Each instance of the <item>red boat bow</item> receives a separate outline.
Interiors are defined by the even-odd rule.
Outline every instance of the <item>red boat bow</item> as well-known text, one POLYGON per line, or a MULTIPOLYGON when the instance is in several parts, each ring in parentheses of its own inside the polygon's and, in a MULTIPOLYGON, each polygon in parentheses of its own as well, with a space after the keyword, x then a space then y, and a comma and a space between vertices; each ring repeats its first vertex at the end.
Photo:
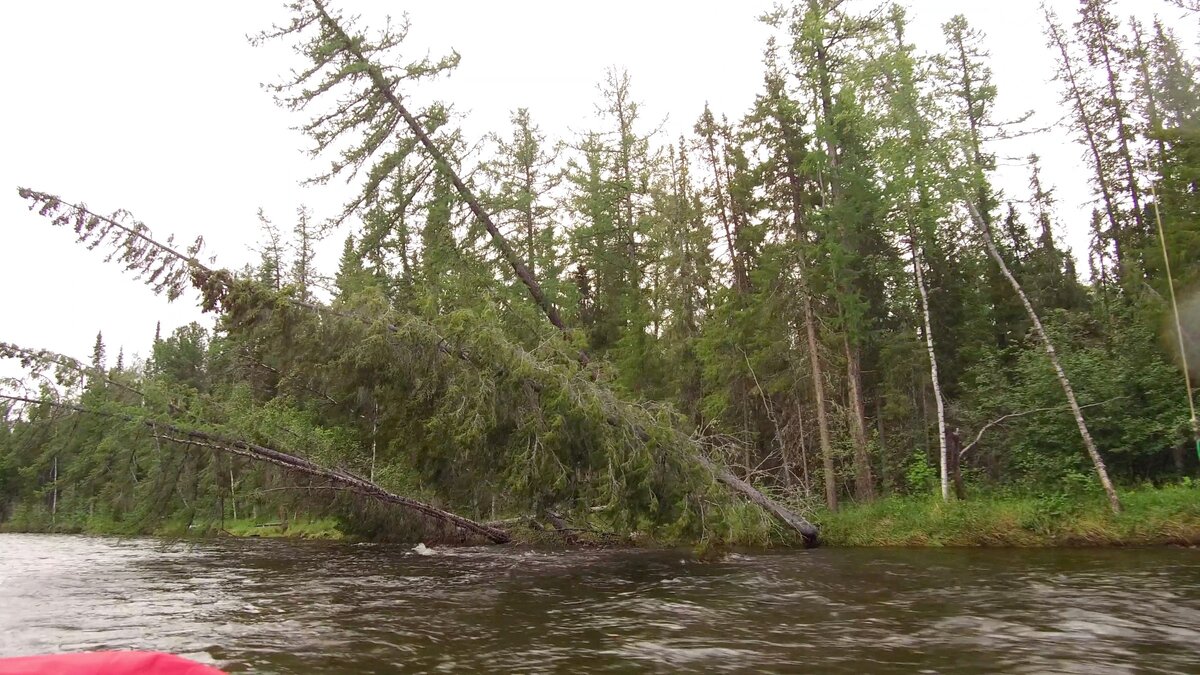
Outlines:
POLYGON ((221 670, 170 654, 154 652, 114 651, 9 658, 0 660, 0 675, 225 675, 221 670))

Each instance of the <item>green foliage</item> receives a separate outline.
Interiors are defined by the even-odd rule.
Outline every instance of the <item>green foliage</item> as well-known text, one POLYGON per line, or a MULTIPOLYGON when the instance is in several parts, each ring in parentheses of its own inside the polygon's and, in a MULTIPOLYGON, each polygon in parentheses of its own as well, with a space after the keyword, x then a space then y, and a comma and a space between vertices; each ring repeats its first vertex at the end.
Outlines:
POLYGON ((311 532, 377 537, 458 536, 267 465, 181 443, 145 422, 173 423, 257 442, 479 519, 559 514, 594 531, 663 542, 768 544, 785 537, 761 509, 729 494, 695 459, 703 451, 784 502, 811 505, 827 484, 832 497, 908 494, 825 517, 829 542, 1013 543, 1170 536, 1174 517, 1191 518, 1176 488, 1127 494, 1153 522, 1144 532, 1125 519, 1097 521, 1094 479, 1060 384, 1022 304, 965 216, 968 202, 994 233, 998 252, 1040 314, 1111 473, 1122 484, 1171 482, 1196 472, 1181 373, 1168 333, 1167 275, 1152 224, 1161 215, 1173 279, 1185 297, 1200 279, 1200 156, 1197 66, 1167 27, 1125 25, 1100 0, 1084 3, 1072 33, 1047 16, 1074 128, 1092 163, 1097 215, 1089 222, 1059 223, 1053 191, 1032 157, 1028 195, 994 189, 997 90, 981 34, 958 16, 944 24, 945 44, 933 54, 909 41, 909 18, 898 8, 865 13, 831 0, 804 0, 771 12, 760 94, 741 118, 704 108, 690 134, 667 140, 647 123, 628 74, 611 70, 601 82, 596 119, 575 139, 552 139, 520 108, 508 132, 492 135, 481 163, 444 102, 400 112, 412 89, 455 70, 459 57, 405 59, 407 21, 373 32, 320 3, 293 2, 292 20, 260 37, 290 40, 304 63, 273 90, 284 106, 314 114, 302 128, 331 166, 313 185, 341 176, 354 184, 354 196, 331 223, 349 228, 326 305, 314 250, 325 229, 303 208, 290 235, 262 217, 261 261, 238 276, 200 262, 201 241, 176 254, 125 211, 109 218, 26 188, 21 196, 88 246, 111 248, 115 259, 172 299, 191 283, 216 321, 156 336, 144 366, 110 365, 102 335, 84 365, 0 343, 0 356, 19 360, 31 376, 4 389, 46 403, 6 407, 0 430, 0 522, 36 529, 243 531, 268 522, 314 522, 311 532), (937 483, 939 442, 927 341, 931 338, 950 428, 971 445, 962 462, 970 503, 925 501, 937 483), (1092 278, 1081 280, 1061 227, 1093 228, 1092 278), (531 302, 522 264, 543 290, 544 301, 531 302), (479 209, 490 212, 499 234, 480 223, 479 209), (544 320, 561 309, 565 331, 544 320))
POLYGON ((910 458, 905 471, 905 477, 906 485, 910 494, 925 494, 933 491, 938 480, 938 470, 930 461, 926 451, 916 451, 910 458))

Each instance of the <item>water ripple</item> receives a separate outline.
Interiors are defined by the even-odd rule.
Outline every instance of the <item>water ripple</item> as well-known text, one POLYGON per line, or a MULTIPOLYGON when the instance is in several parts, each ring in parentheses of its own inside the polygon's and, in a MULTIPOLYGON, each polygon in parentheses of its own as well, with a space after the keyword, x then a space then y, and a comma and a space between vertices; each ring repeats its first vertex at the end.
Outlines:
POLYGON ((823 550, 768 554, 739 553, 704 563, 673 551, 528 551, 488 547, 440 550, 433 556, 417 556, 406 546, 227 540, 192 543, 39 535, 0 535, 0 656, 92 649, 141 648, 176 652, 238 672, 351 673, 422 671, 602 672, 622 671, 1012 672, 1195 672, 1200 656, 1200 557, 1195 550, 1047 551, 823 550))

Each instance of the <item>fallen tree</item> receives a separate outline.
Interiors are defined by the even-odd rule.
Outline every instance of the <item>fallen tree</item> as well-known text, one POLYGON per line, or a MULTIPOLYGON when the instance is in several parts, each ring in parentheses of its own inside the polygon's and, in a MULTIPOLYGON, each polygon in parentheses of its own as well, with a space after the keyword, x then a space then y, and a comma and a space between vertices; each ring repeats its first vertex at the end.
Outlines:
MULTIPOLYGON (((561 348, 570 344, 571 332, 525 262, 520 258, 434 135, 448 117, 441 106, 411 111, 396 88, 400 82, 437 76, 457 64, 456 54, 435 62, 427 58, 402 65, 390 65, 407 30, 387 28, 371 39, 319 0, 293 2, 291 22, 256 39, 288 38, 311 65, 294 72, 294 78, 274 88, 282 105, 303 111, 318 98, 334 99, 334 107, 302 127, 317 143, 314 154, 337 150, 332 170, 321 179, 370 167, 362 194, 344 210, 343 218, 384 198, 388 181, 401 182, 400 169, 420 147, 429 159, 416 174, 444 176, 487 232, 495 249, 555 330, 569 339, 534 355, 506 336, 439 324, 415 314, 397 315, 389 309, 369 315, 270 290, 200 261, 201 239, 181 253, 172 242, 155 240, 147 227, 122 210, 107 217, 45 193, 20 187, 20 195, 56 224, 72 226, 81 242, 92 248, 106 244, 114 249, 112 256, 169 299, 179 296, 189 284, 199 290, 204 310, 221 312, 229 330, 248 331, 293 309, 371 327, 381 323, 394 358, 377 366, 394 369, 398 361, 428 377, 396 375, 414 381, 449 380, 453 376, 430 371, 430 353, 470 365, 452 375, 482 385, 466 392, 458 382, 446 382, 450 395, 435 400, 449 415, 446 432, 471 438, 500 435, 500 454, 510 454, 504 473, 537 471, 548 474, 538 482, 554 487, 528 486, 532 502, 572 502, 585 509, 604 502, 633 528, 647 516, 705 529, 707 484, 716 481, 813 544, 818 528, 742 480, 706 453, 712 444, 682 431, 683 422, 670 408, 622 401, 586 371, 591 358, 582 349, 567 357, 561 348), (556 439, 552 462, 538 455, 546 438, 556 439), (496 401, 502 397, 517 410, 496 411, 496 401), (485 433, 471 419, 491 420, 485 433), (573 420, 564 439, 563 420, 573 420), (474 409, 476 417, 464 416, 463 409, 474 409)), ((324 365, 337 365, 342 357, 330 353, 324 365)), ((494 462, 492 447, 480 462, 494 462)))
POLYGON ((422 502, 395 494, 367 480, 340 470, 325 468, 303 458, 260 445, 203 431, 188 429, 166 422, 92 409, 64 402, 0 394, 1 400, 32 405, 46 405, 85 414, 115 417, 140 423, 148 427, 156 438, 182 444, 205 448, 279 466, 290 471, 328 481, 362 495, 418 513, 431 519, 449 524, 464 531, 481 536, 495 543, 507 543, 512 539, 504 530, 474 521, 422 502))
MULTIPOLYGON (((551 353, 543 359, 500 337, 464 330, 451 337, 427 320, 411 315, 390 319, 363 315, 285 294, 199 261, 203 241, 196 241, 185 254, 174 247, 170 238, 162 242, 124 210, 107 217, 47 193, 21 188, 18 193, 55 225, 73 228, 80 242, 91 248, 106 246, 114 249, 111 256, 158 292, 176 299, 190 286, 198 290, 204 310, 222 313, 227 331, 250 331, 270 320, 289 321, 288 312, 312 314, 365 327, 381 327, 395 354, 436 353, 468 367, 463 376, 494 378, 491 386, 533 392, 533 404, 516 413, 536 444, 538 434, 548 432, 546 418, 556 415, 543 409, 546 400, 554 400, 563 414, 586 419, 598 411, 604 427, 592 427, 593 432, 608 437, 597 441, 625 459, 614 464, 610 456, 599 466, 574 466, 558 459, 564 473, 574 472, 568 482, 596 481, 596 470, 609 474, 596 488, 612 502, 620 500, 619 493, 634 489, 651 505, 663 501, 663 461, 686 473, 690 464, 749 501, 812 544, 819 533, 813 524, 774 501, 705 454, 705 443, 678 429, 675 414, 623 402, 606 388, 551 353), (628 473, 634 465, 647 465, 652 474, 628 473), (625 486, 612 495, 605 483, 625 486), (494 360, 484 360, 479 352, 491 350, 494 360), (463 345, 473 339, 479 350, 463 345)), ((685 502, 693 492, 704 493, 703 480, 696 478, 672 487, 685 502)), ((415 368, 437 368, 426 356, 407 360, 415 368)), ((614 511, 629 511, 637 507, 611 502, 614 511)), ((697 520, 685 515, 676 515, 681 520, 697 520)), ((570 460, 571 446, 562 450, 570 460)), ((456 399, 452 403, 461 407, 464 401, 456 399)), ((684 510, 704 508, 696 504, 684 510)))
MULTIPOLYGON (((495 543, 506 543, 512 538, 500 527, 482 524, 423 502, 396 494, 369 480, 342 469, 325 467, 299 456, 225 434, 190 428, 145 415, 146 409, 142 407, 143 414, 99 410, 44 397, 39 399, 0 393, 0 399, 28 405, 47 405, 84 414, 114 417, 141 424, 150 429, 153 436, 159 439, 245 457, 260 462, 272 464, 302 475, 326 480, 333 485, 387 504, 394 505, 487 539, 495 543)), ((47 366, 100 379, 106 384, 138 397, 144 406, 149 397, 146 392, 96 372, 76 359, 44 349, 35 350, 0 341, 0 358, 18 359, 23 366, 36 372, 47 366)), ((175 403, 168 402, 164 405, 172 414, 181 415, 185 412, 175 403)))

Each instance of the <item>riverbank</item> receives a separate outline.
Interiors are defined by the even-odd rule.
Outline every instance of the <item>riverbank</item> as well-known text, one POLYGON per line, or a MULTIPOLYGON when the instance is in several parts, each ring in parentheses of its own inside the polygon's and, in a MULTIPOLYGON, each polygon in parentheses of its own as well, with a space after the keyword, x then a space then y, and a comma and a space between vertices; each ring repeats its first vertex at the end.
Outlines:
POLYGON ((168 522, 149 529, 138 528, 127 523, 119 523, 96 518, 77 520, 66 519, 56 522, 47 521, 43 519, 32 521, 17 520, 0 524, 0 533, 40 533, 127 536, 144 535, 177 538, 185 537, 204 538, 227 536, 247 538, 281 538, 323 540, 343 540, 355 538, 343 531, 338 521, 333 518, 301 518, 284 521, 276 521, 241 519, 201 526, 180 522, 168 522))
MULTIPOLYGON (((869 504, 844 504, 838 512, 819 512, 812 516, 821 529, 821 546, 830 547, 1100 547, 1180 545, 1200 545, 1200 484, 1189 483, 1162 487, 1147 487, 1120 492, 1125 509, 1118 515, 1112 514, 1102 494, 982 495, 966 501, 945 503, 935 497, 891 497, 869 504)), ((130 529, 130 525, 97 519, 65 520, 31 519, 0 523, 0 532, 39 532, 114 535, 147 534, 168 537, 205 537, 282 538, 321 540, 355 540, 363 538, 347 532, 337 519, 299 517, 287 520, 232 520, 200 526, 183 522, 166 522, 148 531, 130 529)), ((531 530, 525 533, 528 539, 561 545, 562 539, 531 530)), ((601 546, 612 541, 590 542, 601 546)))
POLYGON ((965 501, 945 503, 935 497, 908 497, 890 498, 863 505, 846 505, 836 513, 825 512, 818 515, 823 545, 834 547, 1026 547, 1200 545, 1200 485, 1188 484, 1120 491, 1124 511, 1114 516, 1102 494, 1075 495, 1061 494, 1018 496, 983 496, 965 501))

